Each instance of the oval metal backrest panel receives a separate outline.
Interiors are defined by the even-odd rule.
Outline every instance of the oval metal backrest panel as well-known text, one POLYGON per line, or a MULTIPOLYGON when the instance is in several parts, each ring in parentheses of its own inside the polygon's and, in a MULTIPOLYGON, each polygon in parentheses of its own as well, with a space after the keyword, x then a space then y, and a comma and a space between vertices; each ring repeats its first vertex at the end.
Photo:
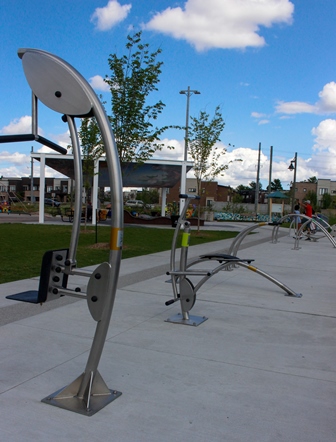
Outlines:
POLYGON ((72 67, 60 59, 46 52, 33 49, 19 49, 18 53, 22 61, 24 71, 27 81, 33 92, 41 102, 54 111, 64 114, 74 116, 85 116, 90 114, 92 109, 92 105, 91 101, 83 90, 81 83, 82 76, 72 67))

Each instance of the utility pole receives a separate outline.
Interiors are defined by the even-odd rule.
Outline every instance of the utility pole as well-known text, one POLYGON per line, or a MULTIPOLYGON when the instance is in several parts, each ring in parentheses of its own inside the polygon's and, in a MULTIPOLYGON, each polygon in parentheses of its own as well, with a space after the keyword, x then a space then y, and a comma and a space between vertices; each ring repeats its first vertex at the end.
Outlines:
MULTIPOLYGON (((189 85, 187 90, 181 90, 179 93, 187 96, 186 114, 185 137, 184 153, 184 157, 182 165, 181 178, 180 190, 180 194, 185 194, 186 192, 187 159, 188 159, 188 140, 189 118, 189 104, 191 95, 196 94, 200 94, 200 92, 196 90, 191 90, 189 85)), ((179 213, 181 214, 184 204, 185 200, 180 198, 180 204, 179 213)))
POLYGON ((291 160, 290 166, 287 168, 291 171, 294 171, 294 180, 292 188, 293 190, 292 194, 291 209, 291 213, 294 213, 295 199, 296 182, 297 164, 297 152, 295 152, 295 155, 293 160, 291 160))
POLYGON ((261 143, 259 142, 258 160, 257 171, 256 187, 255 192, 255 208, 256 218, 258 214, 259 196, 259 189, 260 163, 261 147, 261 143))

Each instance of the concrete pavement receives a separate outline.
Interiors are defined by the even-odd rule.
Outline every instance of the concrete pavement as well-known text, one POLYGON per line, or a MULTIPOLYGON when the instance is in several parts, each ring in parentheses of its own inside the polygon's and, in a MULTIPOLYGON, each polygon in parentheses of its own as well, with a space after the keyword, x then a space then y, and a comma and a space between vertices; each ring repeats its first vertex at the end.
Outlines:
MULTIPOLYGON (((117 296, 99 370, 108 387, 123 392, 120 397, 93 416, 88 417, 44 404, 41 399, 72 382, 84 370, 95 327, 85 301, 62 298, 39 306, 8 300, 7 295, 38 287, 38 278, 0 285, 1 353, 0 397, 2 441, 90 441, 113 440, 119 442, 177 442, 189 440, 200 442, 251 442, 291 441, 300 442, 334 442, 336 433, 336 357, 335 248, 324 238, 317 242, 301 241, 299 250, 294 250, 294 239, 284 230, 277 244, 271 243, 271 226, 259 228, 243 242, 239 257, 253 258, 255 266, 274 276, 295 291, 303 294, 302 299, 289 297, 278 287, 255 273, 242 268, 221 272, 209 280, 201 289, 191 315, 206 315, 209 319, 196 328, 164 322, 167 318, 180 311, 178 302, 166 308, 165 302, 173 296, 166 272, 169 268, 169 251, 122 261, 117 296)), ((210 252, 228 250, 232 240, 190 247, 189 257, 210 252)), ((83 285, 86 281, 78 277, 69 280, 74 286, 83 285)), ((205 228, 224 228, 224 223, 211 223, 205 228)))

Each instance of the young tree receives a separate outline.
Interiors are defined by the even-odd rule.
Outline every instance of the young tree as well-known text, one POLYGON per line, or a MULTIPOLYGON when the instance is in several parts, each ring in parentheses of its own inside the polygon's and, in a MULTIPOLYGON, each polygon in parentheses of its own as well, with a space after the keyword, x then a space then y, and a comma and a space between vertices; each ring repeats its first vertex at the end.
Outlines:
POLYGON ((316 211, 317 207, 317 193, 311 190, 307 192, 305 200, 310 200, 311 204, 316 211))
POLYGON ((160 100, 153 104, 147 104, 147 98, 151 92, 156 91, 163 62, 156 60, 161 52, 161 48, 151 53, 148 45, 141 42, 142 31, 127 37, 126 54, 119 58, 116 54, 110 54, 108 61, 111 75, 106 77, 104 81, 109 85, 111 94, 111 107, 112 113, 109 117, 116 140, 120 162, 137 162, 141 163, 149 159, 157 150, 161 150, 165 144, 159 142, 160 137, 166 129, 174 126, 157 127, 154 124, 165 107, 164 103, 160 100))
POLYGON ((322 197, 322 209, 327 209, 331 207, 332 203, 332 196, 328 193, 324 193, 322 197))
MULTIPOLYGON (((202 181, 213 181, 216 177, 224 175, 222 174, 229 167, 220 161, 227 150, 223 147, 216 146, 216 142, 220 141, 220 137, 225 125, 219 106, 217 106, 213 117, 211 119, 209 114, 202 110, 198 117, 191 117, 191 122, 189 130, 188 144, 189 148, 189 153, 194 162, 193 170, 196 178, 197 191, 200 196, 201 190, 202 181)), ((198 232, 200 225, 200 205, 198 205, 198 232)))

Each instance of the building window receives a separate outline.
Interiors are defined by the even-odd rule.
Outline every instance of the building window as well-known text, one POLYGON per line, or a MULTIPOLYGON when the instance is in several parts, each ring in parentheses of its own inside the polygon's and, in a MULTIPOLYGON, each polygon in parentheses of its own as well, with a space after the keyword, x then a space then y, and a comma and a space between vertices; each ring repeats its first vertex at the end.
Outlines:
POLYGON ((192 193, 196 193, 196 188, 188 188, 188 192, 192 193))
POLYGON ((16 190, 16 185, 10 185, 9 188, 10 186, 10 191, 13 192, 17 191, 16 190))
POLYGON ((51 193, 53 189, 53 187, 51 186, 47 186, 47 193, 51 193))
POLYGON ((308 190, 305 188, 303 188, 303 192, 306 192, 308 190))
POLYGON ((68 191, 68 187, 69 186, 65 185, 63 187, 63 193, 67 193, 68 191))
POLYGON ((322 195, 326 194, 327 192, 328 194, 328 188, 320 188, 319 190, 319 194, 322 195))

